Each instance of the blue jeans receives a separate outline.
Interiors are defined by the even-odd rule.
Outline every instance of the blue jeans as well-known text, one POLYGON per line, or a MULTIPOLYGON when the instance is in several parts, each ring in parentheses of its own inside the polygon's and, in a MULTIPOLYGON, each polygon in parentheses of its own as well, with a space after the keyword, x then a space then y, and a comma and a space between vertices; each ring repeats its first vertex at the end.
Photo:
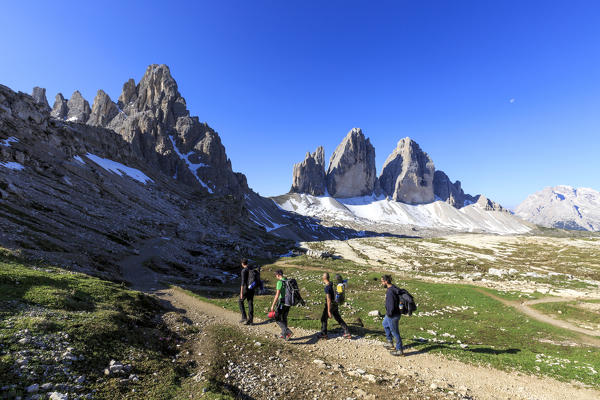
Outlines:
POLYGON ((391 318, 386 315, 384 318, 382 323, 388 342, 393 343, 392 334, 396 341, 396 350, 402 350, 402 340, 400 336, 399 329, 399 323, 400 317, 395 317, 391 318))

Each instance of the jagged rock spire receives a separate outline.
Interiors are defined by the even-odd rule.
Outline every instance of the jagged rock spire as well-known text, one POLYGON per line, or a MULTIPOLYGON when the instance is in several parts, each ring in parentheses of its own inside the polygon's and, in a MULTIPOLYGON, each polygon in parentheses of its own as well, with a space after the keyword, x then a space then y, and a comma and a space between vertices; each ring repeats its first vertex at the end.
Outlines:
POLYGON ((434 201, 434 194, 433 181, 435 168, 433 162, 427 153, 423 152, 418 144, 410 138, 406 137, 398 142, 397 146, 391 154, 387 158, 380 177, 379 182, 383 191, 395 200, 411 204, 417 204, 428 203, 434 201))
POLYGON ((37 87, 38 86, 34 87, 32 93, 32 97, 34 98, 35 102, 44 106, 49 110, 50 108, 49 104, 46 97, 46 90, 45 88, 37 87))
POLYGON ((312 195, 319 196, 325 194, 326 187, 326 183, 324 159, 324 150, 322 146, 319 146, 313 154, 307 152, 304 161, 301 162, 294 165, 293 174, 293 180, 291 192, 300 193, 308 193, 312 195))
POLYGON ((376 180, 375 157, 375 150, 360 128, 353 128, 346 136, 334 152, 331 157, 327 174, 327 189, 330 195, 343 198, 363 196, 372 194, 375 188, 376 180))
POLYGON ((104 91, 100 89, 97 94, 94 100, 90 116, 87 122, 88 125, 106 127, 109 123, 119 112, 118 108, 115 103, 113 103, 108 95, 104 91))
POLYGON ((68 111, 67 100, 63 97, 62 93, 58 93, 55 98, 55 101, 51 112, 51 116, 54 118, 61 119, 65 119, 67 115, 68 111))

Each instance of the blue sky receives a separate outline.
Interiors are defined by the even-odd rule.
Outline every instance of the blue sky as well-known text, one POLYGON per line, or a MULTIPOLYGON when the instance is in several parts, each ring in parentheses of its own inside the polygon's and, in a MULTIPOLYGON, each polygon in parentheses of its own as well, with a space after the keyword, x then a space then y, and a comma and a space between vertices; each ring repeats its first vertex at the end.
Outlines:
POLYGON ((302 160, 306 152, 323 144, 328 158, 351 127, 361 127, 376 148, 378 172, 399 139, 410 135, 453 180, 460 179, 468 193, 482 193, 512 208, 529 194, 548 185, 566 184, 600 189, 600 2, 594 1, 250 1, 223 1, 201 2, 94 2, 4 2, 0 16, 1 50, 0 83, 28 93, 35 84, 47 88, 50 104, 58 91, 68 97, 77 88, 90 102, 101 87, 115 100, 127 78, 140 79, 149 63, 168 64, 192 113, 219 131, 235 170, 246 173, 250 186, 263 195, 275 195, 289 191, 293 163, 302 160))

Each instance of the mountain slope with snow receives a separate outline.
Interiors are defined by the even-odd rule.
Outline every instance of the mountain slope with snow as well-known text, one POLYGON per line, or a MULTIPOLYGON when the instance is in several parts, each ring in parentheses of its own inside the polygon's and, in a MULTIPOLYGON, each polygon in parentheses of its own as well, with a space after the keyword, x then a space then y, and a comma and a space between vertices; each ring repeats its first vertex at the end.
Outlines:
POLYGON ((507 212, 488 211, 476 204, 457 209, 443 201, 437 201, 427 204, 411 205, 387 199, 383 197, 369 196, 355 198, 339 199, 327 196, 318 197, 306 194, 293 193, 272 198, 284 210, 320 219, 327 224, 385 232, 396 233, 402 228, 411 227, 464 232, 482 232, 502 234, 517 234, 529 232, 532 228, 530 224, 507 212))
POLYGON ((515 210, 516 215, 541 226, 577 230, 600 231, 600 192, 587 188, 574 188, 570 186, 561 185, 554 187, 547 187, 527 197, 515 210))

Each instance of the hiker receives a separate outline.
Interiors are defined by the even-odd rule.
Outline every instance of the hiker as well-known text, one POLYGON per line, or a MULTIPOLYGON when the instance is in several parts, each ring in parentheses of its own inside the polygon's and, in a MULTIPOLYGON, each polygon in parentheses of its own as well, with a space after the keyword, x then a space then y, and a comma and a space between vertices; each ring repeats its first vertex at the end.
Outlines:
POLYGON ((391 350, 391 354, 397 356, 404 356, 402 341, 399 331, 399 323, 401 312, 399 307, 400 301, 400 289, 392 284, 392 277, 389 275, 382 275, 381 280, 382 286, 387 288, 385 301, 386 313, 382 324, 386 335, 387 341, 385 346, 391 350), (396 341, 395 350, 394 349, 393 337, 396 341))
POLYGON ((275 319, 278 325, 281 329, 281 333, 278 337, 285 340, 288 341, 293 334, 293 332, 287 328, 288 314, 291 306, 285 304, 286 286, 286 279, 281 269, 278 269, 275 273, 276 280, 278 280, 276 286, 276 292, 270 311, 275 311, 275 319))
POLYGON ((319 338, 324 339, 328 339, 328 331, 327 327, 329 318, 334 318, 342 328, 344 331, 344 337, 350 339, 351 337, 347 324, 344 321, 339 312, 338 303, 335 298, 340 299, 334 293, 333 283, 331 282, 329 273, 324 273, 322 277, 323 282, 325 285, 324 289, 325 295, 325 302, 323 312, 321 318, 321 331, 318 335, 319 338))
POLYGON ((248 264, 248 260, 244 258, 241 261, 241 283, 239 301, 239 306, 241 314, 241 318, 240 323, 244 323, 246 325, 252 325, 253 321, 254 307, 253 303, 254 297, 254 286, 250 287, 251 285, 251 270, 248 264), (248 305, 248 314, 247 316, 244 303, 247 299, 248 305))

